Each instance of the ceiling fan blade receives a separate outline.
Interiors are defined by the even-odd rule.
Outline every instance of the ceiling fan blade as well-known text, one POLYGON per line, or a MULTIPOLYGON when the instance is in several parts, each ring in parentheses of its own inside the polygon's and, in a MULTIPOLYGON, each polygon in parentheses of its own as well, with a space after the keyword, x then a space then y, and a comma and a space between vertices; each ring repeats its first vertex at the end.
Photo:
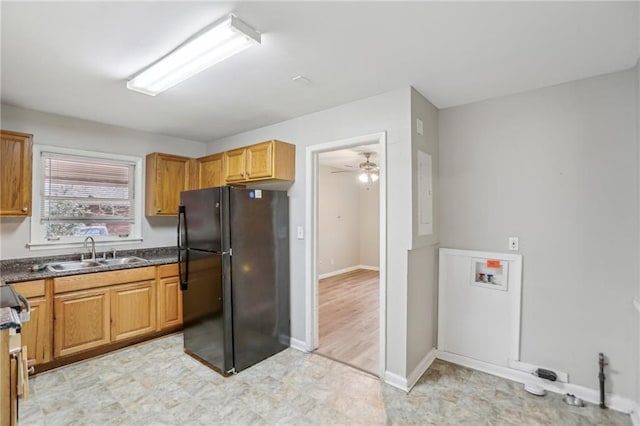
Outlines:
POLYGON ((355 170, 337 170, 335 171, 330 172, 332 173, 352 173, 357 171, 355 170))

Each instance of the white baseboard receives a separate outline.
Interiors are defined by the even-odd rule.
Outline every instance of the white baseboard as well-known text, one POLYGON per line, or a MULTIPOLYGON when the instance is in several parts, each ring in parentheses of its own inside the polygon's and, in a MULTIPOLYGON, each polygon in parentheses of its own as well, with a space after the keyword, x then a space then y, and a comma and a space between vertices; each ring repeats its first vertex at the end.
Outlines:
POLYGON ((407 381, 409 391, 414 387, 417 382, 432 364, 436 358, 436 349, 432 348, 408 376, 407 381))
MULTIPOLYGON (((521 383, 533 382, 541 386, 548 391, 560 394, 571 393, 590 403, 599 404, 599 391, 578 385, 558 382, 551 382, 521 371, 506 367, 491 364, 481 361, 455 354, 438 350, 436 353, 436 358, 444 360, 503 378, 521 383)), ((635 404, 630 399, 611 394, 606 394, 606 400, 607 406, 613 410, 620 411, 627 414, 632 412, 635 404)))
POLYGON ((379 271, 379 266, 363 265, 358 265, 358 268, 361 269, 368 270, 379 271))
POLYGON ((342 269, 318 275, 318 279, 322 279, 327 278, 345 273, 353 271, 359 269, 359 265, 355 265, 346 268, 342 268, 342 269))
POLYGON ((386 371, 384 375, 384 381, 388 384, 404 391, 408 393, 431 365, 436 358, 436 349, 432 348, 425 356, 409 375, 406 378, 391 372, 386 371))
POLYGON ((297 350, 304 352, 308 352, 306 342, 301 340, 296 339, 292 337, 291 336, 290 343, 290 347, 297 350))
POLYGON ((352 266, 333 271, 318 275, 318 279, 323 279, 360 269, 372 270, 379 271, 379 266, 359 265, 352 266))
POLYGON ((384 376, 384 382, 403 391, 408 392, 407 379, 401 376, 394 373, 388 372, 390 371, 385 371, 384 376))
POLYGON ((636 403, 634 406, 633 412, 630 414, 633 426, 640 426, 640 404, 636 403))
MULTIPOLYGON (((508 360, 508 367, 528 373, 532 373, 539 368, 546 368, 544 367, 526 363, 520 361, 508 360)), ((569 383, 569 379, 567 373, 559 371, 558 370, 549 368, 551 370, 556 373, 558 382, 569 383)))

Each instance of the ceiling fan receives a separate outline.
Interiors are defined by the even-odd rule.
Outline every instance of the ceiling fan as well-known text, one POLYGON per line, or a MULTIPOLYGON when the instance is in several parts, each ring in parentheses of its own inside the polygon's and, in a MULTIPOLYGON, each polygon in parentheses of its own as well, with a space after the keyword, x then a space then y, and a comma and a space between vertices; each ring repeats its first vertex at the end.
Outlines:
MULTIPOLYGON (((358 166, 359 170, 338 170, 331 173, 356 172, 360 173, 358 177, 361 182, 365 183, 369 183, 376 182, 379 178, 379 167, 377 164, 370 161, 370 157, 372 156, 372 152, 364 152, 361 154, 365 156, 365 161, 360 163, 358 166)), ((349 165, 345 165, 345 167, 354 167, 349 165)))

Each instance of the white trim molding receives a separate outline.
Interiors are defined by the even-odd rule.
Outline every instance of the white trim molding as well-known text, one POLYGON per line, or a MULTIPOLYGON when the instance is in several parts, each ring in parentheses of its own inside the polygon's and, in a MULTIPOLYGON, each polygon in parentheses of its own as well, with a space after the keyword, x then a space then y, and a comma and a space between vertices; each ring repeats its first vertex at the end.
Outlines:
POLYGON ((378 271, 381 269, 377 266, 361 265, 352 266, 333 271, 318 275, 318 279, 323 279, 346 273, 357 270, 361 269, 368 270, 378 271))
POLYGON ((435 360, 437 351, 433 347, 425 356, 409 375, 405 378, 397 374, 385 371, 384 378, 385 382, 390 385, 406 392, 410 391, 435 360))
MULTIPOLYGON (((599 404, 599 391, 578 385, 544 380, 525 372, 506 367, 491 364, 481 361, 455 354, 438 350, 436 353, 436 358, 510 380, 522 383, 536 383, 548 391, 560 394, 572 393, 585 401, 595 404, 599 404)), ((613 394, 606 394, 607 406, 614 410, 629 414, 634 410, 634 403, 630 399, 613 394)))
MULTIPOLYGON (((315 350, 319 345, 318 336, 318 285, 319 278, 317 261, 318 257, 318 203, 317 199, 318 189, 318 155, 323 152, 328 152, 366 144, 379 144, 378 161, 380 167, 379 176, 380 197, 379 202, 380 213, 379 220, 380 239, 379 248, 380 267, 379 282, 379 376, 385 378, 386 360, 386 265, 387 235, 386 198, 386 146, 387 142, 386 131, 377 133, 359 136, 306 147, 305 156, 306 176, 305 193, 305 226, 307 230, 307 236, 305 250, 306 271, 305 276, 305 347, 308 352, 315 350)), ((327 273, 322 275, 327 278, 327 273)))
POLYGON ((367 270, 378 271, 380 270, 380 268, 379 266, 365 265, 358 265, 358 268, 361 269, 367 270))
POLYGON ((637 402, 634 406, 633 412, 630 415, 633 426, 640 426, 640 406, 637 402))
POLYGON ((333 271, 318 275, 318 279, 323 279, 327 278, 346 273, 360 269, 359 265, 354 265, 356 266, 352 266, 333 271))
POLYGON ((436 348, 432 348, 408 376, 407 378, 408 390, 411 390, 422 376, 428 369, 436 359, 436 348))
POLYGON ((133 186, 134 199, 132 204, 134 220, 130 234, 124 238, 115 235, 101 236, 94 236, 96 247, 137 243, 143 242, 142 232, 144 216, 143 206, 144 198, 143 188, 144 184, 143 175, 143 158, 138 156, 124 155, 119 154, 85 150, 49 145, 34 144, 32 156, 33 169, 32 190, 32 215, 30 221, 30 240, 26 245, 31 251, 43 250, 79 248, 84 244, 85 236, 71 236, 62 238, 58 241, 49 241, 45 239, 45 225, 40 219, 42 209, 41 205, 43 192, 44 172, 41 157, 45 152, 83 157, 108 161, 115 161, 134 165, 133 186))
POLYGON ((306 353, 307 352, 307 345, 304 341, 291 337, 290 340, 290 347, 292 348, 306 353))
POLYGON ((384 382, 391 386, 392 386, 403 391, 408 392, 408 383, 407 379, 397 374, 385 370, 384 377, 384 382))
MULTIPOLYGON (((512 360, 508 360, 508 366, 513 369, 522 371, 527 373, 531 373, 531 374, 539 368, 545 368, 545 367, 535 365, 518 361, 512 360)), ((547 368, 545 369, 552 370, 557 376, 557 381, 565 383, 569 383, 568 373, 562 372, 556 369, 552 368, 547 368)))

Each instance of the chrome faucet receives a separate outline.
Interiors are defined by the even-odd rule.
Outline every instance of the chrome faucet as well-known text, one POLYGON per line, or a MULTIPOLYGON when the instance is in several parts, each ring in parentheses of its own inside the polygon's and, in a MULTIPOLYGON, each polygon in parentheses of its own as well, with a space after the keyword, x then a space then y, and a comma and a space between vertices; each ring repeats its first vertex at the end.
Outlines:
MULTIPOLYGON (((90 240, 91 242, 91 260, 94 261, 96 260, 95 243, 94 238, 90 236, 87 236, 84 241, 84 249, 87 249, 87 241, 90 240)), ((84 257, 84 255, 82 255, 80 259, 85 260, 84 257)))

